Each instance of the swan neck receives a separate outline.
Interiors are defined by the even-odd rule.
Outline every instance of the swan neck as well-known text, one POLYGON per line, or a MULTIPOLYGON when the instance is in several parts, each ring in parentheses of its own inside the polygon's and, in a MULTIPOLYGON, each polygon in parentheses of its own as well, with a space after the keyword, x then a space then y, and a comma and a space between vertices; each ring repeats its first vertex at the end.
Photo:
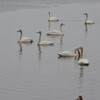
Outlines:
POLYGON ((81 55, 80 56, 80 52, 79 49, 75 49, 74 52, 76 55, 76 50, 78 52, 77 57, 78 61, 79 60, 81 55))
POLYGON ((86 15, 86 23, 88 19, 88 15, 86 15))
POLYGON ((81 55, 79 49, 78 52, 78 61, 81 57, 81 55))
POLYGON ((21 41, 22 37, 22 30, 20 33, 19 41, 21 41))
POLYGON ((49 15, 49 20, 51 16, 50 17, 50 12, 49 15))
POLYGON ((50 31, 50 22, 49 20, 48 31, 50 31))
POLYGON ((41 34, 39 35, 38 46, 40 44, 41 38, 41 34))
POLYGON ((63 33, 62 26, 63 25, 60 25, 60 29, 61 33, 63 33))
POLYGON ((76 48, 74 51, 75 55, 76 53, 77 50, 78 52, 78 59, 81 59, 83 56, 83 47, 78 47, 80 48, 76 48))
POLYGON ((81 53, 80 58, 84 57, 83 56, 83 48, 81 46, 80 50, 81 48, 81 53))

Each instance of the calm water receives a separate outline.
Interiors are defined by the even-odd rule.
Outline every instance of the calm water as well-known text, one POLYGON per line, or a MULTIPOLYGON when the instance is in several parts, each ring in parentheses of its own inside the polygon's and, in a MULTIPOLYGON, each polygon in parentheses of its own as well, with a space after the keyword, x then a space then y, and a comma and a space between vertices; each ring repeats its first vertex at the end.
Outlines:
POLYGON ((99 0, 60 0, 0 0, 0 100, 76 100, 78 95, 82 95, 84 100, 99 100, 100 96, 100 77, 99 79, 100 73, 100 53, 99 55, 100 47, 100 14, 98 11, 100 8, 100 4, 99 0), (74 51, 75 47, 83 46, 84 50, 84 58, 89 59, 91 65, 87 66, 79 66, 76 61, 72 58, 65 58, 58 59, 58 53, 67 50, 74 51), (47 30, 58 29, 59 31, 59 26, 62 21, 66 25, 63 27, 64 37, 51 37, 46 35, 47 30), (18 28, 23 30, 23 36, 27 36, 34 39, 34 43, 30 44, 18 44, 17 41, 19 37, 19 33, 17 33, 18 28), (49 46, 45 47, 41 46, 38 48, 37 43, 39 35, 36 33, 40 29, 42 32, 42 40, 49 40, 54 42, 55 46, 49 46), (88 12, 89 18, 95 21, 95 24, 86 26, 84 24, 85 17, 83 14, 84 12, 88 12), (48 23, 48 12, 50 9, 52 16, 58 16, 61 21, 57 22, 48 23))

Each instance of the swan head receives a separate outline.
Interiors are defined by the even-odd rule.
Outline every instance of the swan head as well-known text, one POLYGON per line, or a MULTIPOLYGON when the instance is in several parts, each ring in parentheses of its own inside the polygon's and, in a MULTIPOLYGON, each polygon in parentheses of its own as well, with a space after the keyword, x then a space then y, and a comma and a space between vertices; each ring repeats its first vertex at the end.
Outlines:
POLYGON ((36 33, 40 34, 43 32, 39 31, 36 33))
POLYGON ((84 13, 84 15, 88 16, 88 13, 84 13))
POLYGON ((83 53, 83 47, 81 46, 77 49, 80 49, 83 53))
POLYGON ((74 50, 78 50, 79 49, 83 51, 83 47, 81 46, 77 48, 74 50))
POLYGON ((60 26, 64 26, 66 24, 62 23, 61 22, 60 26))
POLYGON ((83 97, 81 96, 77 96, 79 97, 75 100, 83 100, 83 97))
POLYGON ((22 30, 20 29, 16 32, 18 32, 22 33, 22 30))

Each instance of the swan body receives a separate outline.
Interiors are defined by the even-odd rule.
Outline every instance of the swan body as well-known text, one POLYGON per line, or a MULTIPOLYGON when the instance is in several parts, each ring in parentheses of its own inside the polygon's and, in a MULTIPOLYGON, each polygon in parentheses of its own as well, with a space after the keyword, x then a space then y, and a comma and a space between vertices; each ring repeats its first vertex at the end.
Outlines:
POLYGON ((61 23, 60 26, 60 31, 56 30, 52 30, 47 32, 47 35, 53 35, 60 36, 64 35, 62 30, 62 26, 65 24, 61 23))
POLYGON ((58 54, 60 58, 61 57, 78 57, 76 56, 80 55, 80 53, 78 49, 76 49, 75 48, 74 53, 71 51, 64 51, 58 54), (77 51, 77 52, 76 53, 76 51, 77 51), (77 55, 77 53, 78 53, 78 54, 77 55))
POLYGON ((88 59, 81 58, 83 57, 83 47, 80 47, 75 49, 79 51, 79 50, 81 50, 81 54, 80 52, 78 53, 79 55, 79 59, 78 64, 81 65, 89 65, 89 63, 88 59))
POLYGON ((78 56, 74 53, 70 51, 64 51, 58 54, 60 58, 61 57, 74 57, 78 56))
POLYGON ((27 37, 23 37, 20 41, 19 39, 18 42, 25 43, 29 42, 33 42, 33 40, 32 39, 27 37))
POLYGON ((52 35, 59 36, 64 35, 63 32, 60 32, 56 30, 51 30, 53 31, 48 31, 47 35, 52 35))
POLYGON ((84 13, 84 15, 86 15, 85 25, 86 24, 93 24, 95 23, 91 20, 88 20, 88 13, 84 13))
POLYGON ((33 39, 26 37, 22 37, 22 30, 20 29, 16 32, 20 32, 20 36, 18 40, 18 43, 32 43, 33 41, 33 39))
POLYGON ((47 13, 49 14, 49 18, 48 21, 58 21, 60 20, 56 17, 51 17, 50 15, 50 11, 47 13))
POLYGON ((79 58, 78 64, 81 65, 89 65, 89 63, 88 59, 85 59, 81 58, 80 60, 79 58))
POLYGON ((54 43, 50 41, 41 41, 41 31, 36 32, 40 34, 39 38, 38 45, 43 45, 45 46, 49 45, 53 45, 54 43))
POLYGON ((87 20, 86 22, 85 20, 85 24, 93 24, 95 23, 91 20, 87 20))
POLYGON ((50 21, 58 21, 60 20, 56 17, 51 17, 47 20, 50 21))
POLYGON ((53 45, 53 42, 49 41, 42 41, 38 44, 41 45, 53 45))

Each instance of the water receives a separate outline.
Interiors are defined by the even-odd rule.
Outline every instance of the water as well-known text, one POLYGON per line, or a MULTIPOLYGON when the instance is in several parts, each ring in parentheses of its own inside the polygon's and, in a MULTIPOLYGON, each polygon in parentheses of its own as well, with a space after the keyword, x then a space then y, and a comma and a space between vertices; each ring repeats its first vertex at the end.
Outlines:
POLYGON ((98 100, 100 91, 100 63, 99 65, 100 59, 100 54, 99 56, 100 47, 99 45, 100 41, 99 36, 100 38, 99 30, 100 32, 100 15, 97 10, 100 9, 100 2, 97 0, 95 1, 91 0, 87 1, 87 0, 83 1, 75 0, 47 0, 35 0, 37 1, 29 0, 0 0, 0 100, 75 100, 78 95, 82 95, 84 100, 98 100), (67 50, 74 51, 75 47, 83 46, 84 50, 84 58, 87 58, 90 62, 90 66, 79 66, 76 61, 72 58, 65 58, 58 59, 58 53, 67 50), (49 29, 49 24, 51 29, 58 29, 59 31, 59 26, 62 22, 66 25, 63 27, 64 37, 51 37, 46 35, 46 33, 49 29), (30 44, 18 44, 17 41, 19 37, 19 33, 17 33, 18 28, 23 30, 23 36, 27 36, 34 39, 34 43, 30 44), (41 46, 37 46, 38 39, 39 35, 36 33, 38 30, 42 30, 42 40, 49 40, 54 42, 54 46, 47 46, 45 47, 41 46), (89 19, 93 19, 95 22, 95 24, 86 26, 84 24, 85 16, 82 14, 87 11, 89 15, 89 19), (48 23, 48 12, 50 9, 52 16, 56 16, 60 18, 59 22, 48 23))

